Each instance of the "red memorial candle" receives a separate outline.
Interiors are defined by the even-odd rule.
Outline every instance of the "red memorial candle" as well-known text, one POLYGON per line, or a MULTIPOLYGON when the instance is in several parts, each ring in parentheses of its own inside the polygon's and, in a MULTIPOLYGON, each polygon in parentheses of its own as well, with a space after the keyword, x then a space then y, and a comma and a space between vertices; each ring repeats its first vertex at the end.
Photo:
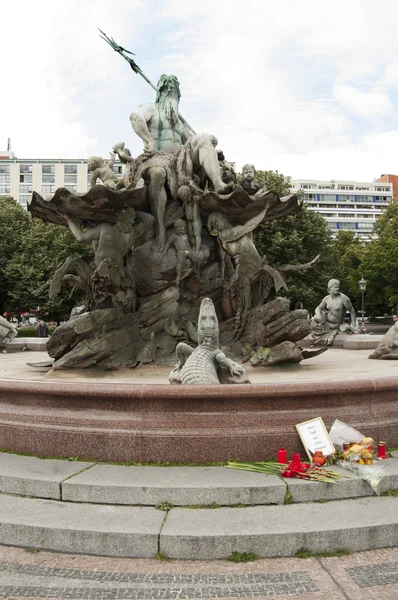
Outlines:
POLYGON ((300 467, 301 459, 300 454, 298 453, 292 455, 292 463, 294 467, 300 467))
POLYGON ((281 448, 278 450, 277 457, 277 462, 281 464, 287 464, 287 452, 285 448, 281 448))
POLYGON ((378 444, 378 453, 377 457, 380 459, 384 459, 387 458, 386 449, 386 442, 380 441, 378 444))

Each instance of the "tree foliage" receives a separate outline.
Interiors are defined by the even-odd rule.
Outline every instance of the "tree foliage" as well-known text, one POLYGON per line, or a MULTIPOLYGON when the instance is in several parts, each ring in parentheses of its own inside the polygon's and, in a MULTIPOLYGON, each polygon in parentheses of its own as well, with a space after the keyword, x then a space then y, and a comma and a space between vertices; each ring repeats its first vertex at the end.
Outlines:
POLYGON ((10 308, 10 300, 9 293, 12 283, 7 272, 7 267, 20 247, 25 234, 30 229, 29 216, 19 203, 12 198, 8 197, 0 197, 0 314, 10 308))
POLYGON ((304 204, 298 214, 288 216, 281 219, 260 225, 254 236, 255 242, 258 250, 267 264, 275 267, 279 267, 285 264, 304 264, 310 261, 320 254, 319 261, 313 268, 303 275, 288 275, 285 280, 288 287, 286 294, 291 300, 291 304, 293 308, 296 302, 302 302, 305 308, 312 312, 326 294, 328 280, 336 275, 333 242, 331 234, 324 219, 318 214, 309 210, 304 204))
POLYGON ((277 171, 268 170, 270 171, 257 170, 256 175, 260 182, 261 183, 266 185, 267 189, 271 189, 276 191, 280 197, 284 197, 290 193, 290 179, 281 174, 277 171))
POLYGON ((72 307, 81 301, 81 295, 77 294, 70 298, 71 288, 65 285, 59 297, 50 301, 48 297, 48 289, 44 290, 38 297, 34 291, 47 281, 70 254, 77 253, 86 260, 90 262, 92 252, 89 246, 83 246, 78 242, 67 228, 36 220, 32 220, 30 216, 19 204, 7 198, 0 200, 0 225, 2 233, 0 244, 0 275, 2 303, 0 309, 16 312, 28 311, 32 308, 40 307, 40 314, 49 313, 50 318, 59 320, 67 318, 72 307))
POLYGON ((357 270, 357 275, 363 276, 367 282, 366 301, 366 306, 369 312, 374 315, 392 311, 396 312, 398 304, 398 204, 393 202, 379 218, 374 230, 378 237, 366 245, 361 263, 357 270))

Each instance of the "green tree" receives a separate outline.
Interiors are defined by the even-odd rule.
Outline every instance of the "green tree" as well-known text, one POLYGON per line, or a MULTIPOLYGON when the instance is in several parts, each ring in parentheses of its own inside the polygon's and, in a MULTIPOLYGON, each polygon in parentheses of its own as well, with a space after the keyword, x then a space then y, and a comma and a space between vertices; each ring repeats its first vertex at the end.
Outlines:
POLYGON ((346 230, 340 230, 337 235, 334 245, 335 255, 337 268, 336 271, 336 277, 340 280, 342 292, 348 295, 354 307, 357 311, 361 310, 361 294, 358 282, 361 277, 362 268, 362 264, 366 251, 366 243, 356 235, 354 231, 346 230))
POLYGON ((355 275, 359 279, 362 275, 367 282, 366 301, 366 309, 370 314, 378 315, 397 310, 398 302, 398 204, 394 202, 385 210, 376 223, 374 231, 379 237, 366 244, 361 263, 355 275))
POLYGON ((51 278, 55 271, 71 253, 76 253, 83 257, 86 261, 90 262, 92 251, 90 245, 83 245, 77 241, 68 228, 48 223, 35 219, 31 219, 29 228, 25 232, 19 249, 9 261, 5 270, 11 286, 9 296, 13 309, 17 311, 34 307, 40 307, 40 314, 49 313, 50 319, 61 320, 67 318, 72 307, 82 301, 82 294, 77 292, 71 296, 71 287, 65 286, 57 298, 50 300, 48 296, 48 289, 44 290, 38 297, 34 291, 51 278))
POLYGON ((30 226, 30 220, 29 216, 19 203, 10 197, 0 197, 0 314, 11 309, 10 292, 12 283, 7 272, 7 268, 15 253, 19 251, 24 237, 30 226))
MULTIPOLYGON (((284 197, 290 193, 290 179, 281 174, 277 171, 272 171, 256 170, 256 176, 259 181, 262 185, 265 185, 267 189, 271 189, 276 191, 280 197, 284 197)), ((239 173, 237 177, 238 177, 238 181, 241 181, 243 177, 242 173, 239 173)))
POLYGON ((333 240, 325 220, 320 215, 303 205, 299 213, 268 223, 261 224, 254 234, 254 239, 257 249, 267 263, 272 266, 279 267, 285 264, 300 264, 308 262, 320 253, 320 258, 317 264, 304 275, 287 275, 286 280, 288 288, 286 294, 291 300, 291 307, 299 300, 311 313, 327 293, 327 283, 329 279, 336 276, 336 260, 333 240))
POLYGON ((281 174, 277 171, 268 170, 270 171, 257 170, 256 173, 260 183, 265 184, 268 189, 274 190, 278 193, 280 197, 284 197, 290 193, 290 179, 281 174))

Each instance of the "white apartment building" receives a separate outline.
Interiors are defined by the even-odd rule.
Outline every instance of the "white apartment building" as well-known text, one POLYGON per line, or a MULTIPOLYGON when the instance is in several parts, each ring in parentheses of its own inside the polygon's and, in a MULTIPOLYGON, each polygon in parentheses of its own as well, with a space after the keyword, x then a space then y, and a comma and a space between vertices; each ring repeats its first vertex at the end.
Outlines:
POLYGON ((304 200, 310 210, 317 212, 325 218, 334 238, 340 229, 353 231, 364 240, 372 239, 373 229, 377 219, 392 201, 393 195, 393 183, 343 181, 339 180, 323 181, 307 179, 291 180, 291 192, 304 191, 304 200))
MULTIPOLYGON (((10 196, 19 201, 22 206, 26 207, 31 198, 33 190, 44 196, 54 193, 57 188, 62 187, 66 188, 72 192, 85 193, 89 189, 91 176, 87 169, 87 159, 16 159, 11 151, 0 151, 0 196, 10 196)), ((122 174, 122 166, 120 162, 116 162, 112 169, 118 174, 122 174)))

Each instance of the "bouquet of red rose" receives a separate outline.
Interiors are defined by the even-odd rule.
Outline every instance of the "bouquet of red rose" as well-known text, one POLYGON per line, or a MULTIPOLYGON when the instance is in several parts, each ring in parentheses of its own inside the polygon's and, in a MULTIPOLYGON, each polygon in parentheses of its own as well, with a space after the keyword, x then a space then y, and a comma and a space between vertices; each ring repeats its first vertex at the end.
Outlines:
POLYGON ((316 467, 306 462, 295 464, 292 461, 287 464, 282 464, 274 462, 247 462, 235 460, 227 460, 227 468, 239 469, 267 474, 279 475, 288 478, 296 477, 300 479, 332 483, 336 483, 338 479, 347 478, 346 476, 326 468, 316 467))

